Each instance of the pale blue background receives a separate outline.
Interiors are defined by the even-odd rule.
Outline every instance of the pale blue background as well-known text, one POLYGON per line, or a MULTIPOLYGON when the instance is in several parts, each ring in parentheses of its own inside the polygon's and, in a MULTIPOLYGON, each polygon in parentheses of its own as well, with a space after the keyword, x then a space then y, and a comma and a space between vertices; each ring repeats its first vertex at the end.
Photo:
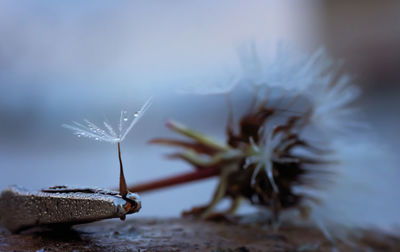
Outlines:
MULTIPOLYGON (((294 43, 308 51, 324 43, 326 32, 322 23, 324 12, 323 4, 316 1, 277 2, 271 1, 84 1, 4 1, 0 1, 0 189, 12 184, 35 187, 65 184, 111 187, 117 185, 118 169, 116 146, 73 137, 61 124, 86 118, 100 123, 106 115, 112 122, 117 122, 120 109, 136 110, 149 96, 154 95, 154 104, 122 145, 123 156, 128 183, 132 183, 189 170, 185 164, 165 160, 162 154, 169 153, 166 149, 145 144, 151 137, 172 135, 164 127, 164 122, 169 118, 181 120, 222 140, 226 109, 224 101, 220 96, 185 96, 173 92, 180 86, 191 83, 199 84, 225 78, 231 71, 237 69, 236 49, 239 45, 251 41, 261 44, 271 41, 284 40, 294 43)), ((398 149, 399 137, 398 90, 392 84, 379 87, 384 84, 375 78, 364 80, 366 92, 359 103, 378 136, 391 149, 398 149)), ((140 216, 177 216, 182 209, 207 202, 214 188, 215 178, 207 181, 179 187, 143 196, 144 206, 140 216)), ((399 208, 399 200, 385 194, 390 212, 383 217, 372 209, 368 217, 381 219, 384 227, 400 222, 396 213, 399 208)), ((353 39, 353 44, 343 45, 343 49, 362 46, 369 41, 353 39)), ((394 180, 386 177, 375 182, 388 184, 398 191, 398 187, 394 180)), ((395 19, 392 29, 399 27, 400 21, 395 19)), ((330 51, 334 54, 341 49, 331 46, 330 51)), ((382 38, 392 40, 397 38, 386 37, 384 32, 382 38)), ((343 188, 343 193, 347 193, 350 188, 343 188)))

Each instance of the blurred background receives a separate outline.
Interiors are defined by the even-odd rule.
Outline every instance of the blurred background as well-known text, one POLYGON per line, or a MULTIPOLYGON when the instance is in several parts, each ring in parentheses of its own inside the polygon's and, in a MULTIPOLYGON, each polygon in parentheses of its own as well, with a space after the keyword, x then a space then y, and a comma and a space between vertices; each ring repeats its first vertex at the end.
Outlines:
MULTIPOLYGON (((399 109, 400 57, 400 1, 394 1, 219 1, 44 1, 22 1, 2 0, 0 4, 0 189, 13 184, 34 188, 63 184, 114 187, 118 182, 118 163, 116 146, 75 137, 60 125, 87 118, 99 124, 107 117, 115 126, 122 108, 134 112, 150 96, 154 96, 154 104, 123 143, 122 147, 127 179, 130 184, 190 170, 184 163, 165 160, 163 154, 169 153, 169 149, 148 145, 147 141, 154 137, 172 136, 164 126, 166 119, 174 118, 223 140, 226 108, 224 100, 219 96, 197 96, 180 94, 174 91, 187 84, 198 85, 219 80, 238 70, 237 47, 250 41, 261 45, 273 41, 291 42, 309 52, 323 45, 333 58, 344 60, 345 68, 364 90, 359 105, 384 148, 398 154, 400 135, 396 132, 400 125, 399 109)), ((210 180, 143 195, 143 210, 136 216, 178 216, 181 210, 204 203, 211 197, 216 180, 210 180)), ((376 186, 385 185, 383 192, 397 192, 392 194, 383 193, 378 205, 387 212, 383 213, 371 208, 366 219, 373 217, 382 228, 390 228, 400 224, 397 178, 399 174, 397 170, 389 178, 377 168, 376 186)), ((397 168, 395 162, 381 159, 379 165, 397 168)))

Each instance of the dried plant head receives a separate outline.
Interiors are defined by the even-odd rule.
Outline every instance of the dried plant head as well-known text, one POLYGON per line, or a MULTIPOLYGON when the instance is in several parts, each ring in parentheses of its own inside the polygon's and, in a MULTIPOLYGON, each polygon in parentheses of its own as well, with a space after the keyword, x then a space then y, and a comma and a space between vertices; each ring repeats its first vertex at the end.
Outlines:
MULTIPOLYGON (((184 136, 185 140, 159 138, 151 142, 180 148, 182 150, 169 156, 184 160, 193 166, 196 171, 205 171, 214 170, 214 174, 219 176, 219 183, 210 202, 204 206, 195 208, 186 213, 208 218, 213 216, 217 204, 224 198, 230 198, 232 202, 231 208, 226 211, 232 214, 237 208, 241 199, 245 199, 249 202, 270 209, 273 223, 278 224, 280 215, 287 210, 295 209, 306 219, 310 214, 310 209, 321 201, 318 192, 325 188, 335 180, 336 167, 339 161, 335 155, 335 146, 330 144, 338 138, 342 138, 351 133, 354 126, 362 126, 356 119, 357 111, 353 105, 360 92, 348 76, 342 73, 341 64, 329 59, 325 50, 320 49, 311 54, 296 54, 292 56, 288 47, 279 47, 274 59, 263 61, 254 44, 239 53, 242 71, 233 91, 247 96, 249 109, 242 114, 236 115, 237 121, 230 115, 226 129, 226 143, 220 143, 206 135, 175 122, 168 122, 167 127, 184 136), (246 93, 250 86, 252 91, 246 93)), ((235 111, 230 109, 230 114, 235 111)))
POLYGON ((117 144, 118 148, 118 154, 120 166, 120 181, 119 186, 120 194, 123 198, 127 198, 129 192, 124 173, 121 155, 120 143, 123 141, 134 126, 140 119, 151 105, 152 98, 149 98, 139 110, 132 114, 130 114, 126 111, 121 111, 120 118, 117 131, 106 121, 103 122, 105 128, 104 129, 98 126, 86 119, 84 120, 84 124, 73 122, 73 124, 63 124, 62 126, 74 132, 72 133, 78 137, 84 137, 98 141, 107 142, 117 144))

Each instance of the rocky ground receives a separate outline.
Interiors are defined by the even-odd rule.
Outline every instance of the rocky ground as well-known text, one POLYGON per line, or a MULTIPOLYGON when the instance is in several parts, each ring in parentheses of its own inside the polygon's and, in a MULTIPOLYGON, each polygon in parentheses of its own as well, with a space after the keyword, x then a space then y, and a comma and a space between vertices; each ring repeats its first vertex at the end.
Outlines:
POLYGON ((38 228, 32 229, 19 234, 11 234, 4 228, 0 226, 0 251, 222 251, 330 251, 334 251, 336 247, 337 251, 400 251, 400 239, 392 236, 369 232, 364 232, 364 237, 356 241, 357 247, 340 243, 334 248, 317 229, 294 227, 283 227, 277 232, 273 232, 270 228, 254 224, 236 224, 225 222, 207 222, 185 218, 171 218, 169 219, 130 219, 124 222, 113 220, 77 226, 69 230, 62 229, 54 230, 38 228))

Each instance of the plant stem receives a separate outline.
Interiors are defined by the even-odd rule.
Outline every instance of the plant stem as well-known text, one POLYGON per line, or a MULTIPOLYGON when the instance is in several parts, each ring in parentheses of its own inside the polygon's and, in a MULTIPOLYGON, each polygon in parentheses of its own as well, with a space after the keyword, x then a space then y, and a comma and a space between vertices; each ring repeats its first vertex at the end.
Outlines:
POLYGON ((119 187, 120 195, 124 198, 128 194, 128 190, 124 174, 122 161, 121 157, 120 142, 118 142, 118 152, 120 167, 120 180, 119 187))
POLYGON ((182 174, 153 181, 141 184, 136 185, 129 187, 129 191, 136 192, 145 192, 159 189, 167 187, 181 184, 208 178, 210 177, 219 175, 220 169, 213 167, 210 167, 192 172, 182 174))

